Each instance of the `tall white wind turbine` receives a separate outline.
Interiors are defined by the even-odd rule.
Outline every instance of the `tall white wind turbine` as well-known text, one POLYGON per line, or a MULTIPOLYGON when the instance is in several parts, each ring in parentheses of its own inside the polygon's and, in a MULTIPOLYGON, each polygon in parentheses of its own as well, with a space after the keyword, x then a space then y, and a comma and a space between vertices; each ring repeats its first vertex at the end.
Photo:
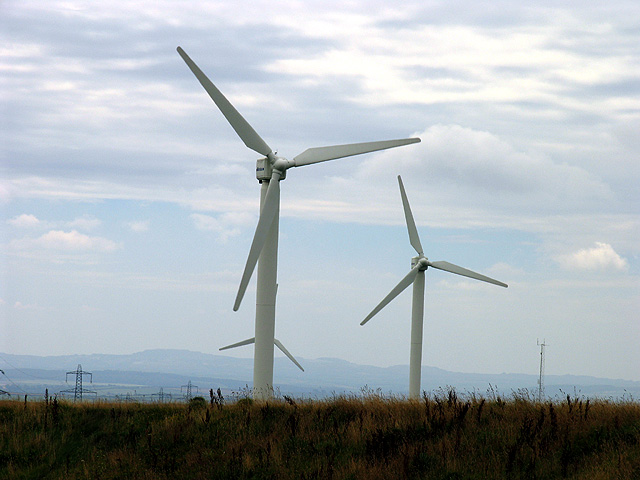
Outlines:
POLYGON ((238 310, 255 267, 258 264, 256 302, 255 337, 223 348, 220 350, 255 343, 253 390, 255 399, 269 399, 273 391, 273 373, 274 345, 283 351, 298 367, 302 368, 293 357, 275 337, 275 306, 277 286, 277 260, 280 194, 279 182, 284 179, 287 169, 400 146, 418 142, 420 138, 413 138, 311 148, 306 150, 291 160, 277 156, 274 152, 183 50, 178 46, 177 51, 246 146, 265 157, 257 160, 256 175, 261 185, 260 215, 233 308, 234 312, 238 310))
POLYGON ((430 267, 505 287, 507 284, 469 270, 444 261, 430 261, 425 257, 403 184, 400 176, 398 176, 400 190, 410 242, 419 255, 412 258, 411 270, 371 312, 359 325, 364 325, 390 302, 410 285, 413 284, 410 362, 409 398, 418 398, 420 394, 421 369, 423 334, 424 301, 425 285, 425 271, 430 267))

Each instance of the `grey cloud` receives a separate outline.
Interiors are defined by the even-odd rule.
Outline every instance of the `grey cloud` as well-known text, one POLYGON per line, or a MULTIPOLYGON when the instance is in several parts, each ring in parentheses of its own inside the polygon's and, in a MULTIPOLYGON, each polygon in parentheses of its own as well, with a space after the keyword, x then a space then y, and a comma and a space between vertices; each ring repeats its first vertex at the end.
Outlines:
POLYGON ((379 20, 378 25, 382 28, 407 28, 417 25, 481 25, 485 27, 502 28, 512 27, 517 25, 522 26, 538 22, 546 17, 545 10, 538 8, 529 8, 523 9, 519 5, 509 1, 481 2, 470 2, 466 0, 459 0, 445 3, 439 2, 432 3, 414 2, 411 6, 403 4, 406 10, 411 12, 411 15, 400 19, 386 20, 379 20))
MULTIPOLYGON (((155 24, 151 27, 139 28, 145 21, 144 12, 130 18, 125 16, 93 17, 89 15, 70 15, 65 11, 15 8, 7 11, 5 36, 10 38, 17 55, 5 58, 6 99, 4 128, 7 139, 3 162, 9 174, 61 174, 73 176, 114 176, 126 169, 126 182, 141 176, 151 178, 158 174, 174 175, 179 168, 199 166, 187 148, 184 154, 151 151, 166 143, 170 133, 178 141, 192 142, 194 133, 214 144, 218 132, 211 127, 210 116, 219 114, 174 50, 181 43, 215 81, 241 89, 238 84, 276 84, 277 73, 266 71, 271 60, 282 55, 297 55, 304 51, 308 53, 324 48, 324 42, 306 38, 282 28, 274 29, 265 24, 229 27, 211 19, 209 28, 155 24), (203 108, 198 112, 189 114, 188 125, 179 124, 185 113, 171 108, 177 94, 195 97, 203 108), (153 102, 165 103, 170 107, 159 116, 153 102), (19 53, 21 44, 33 47, 19 53)), ((289 122, 300 124, 310 117, 301 115, 289 122)), ((286 82, 280 88, 281 92, 291 92, 291 86, 286 82)), ((202 147, 200 157, 212 155, 202 147)), ((300 92, 295 94, 301 103, 305 99, 300 92)), ((290 130, 286 123, 278 127, 283 131, 290 130)), ((250 86, 243 89, 251 94, 255 89, 250 86)))
MULTIPOLYGON (((640 95, 640 79, 632 78, 610 82, 600 82, 587 85, 574 85, 568 93, 575 97, 582 98, 596 97, 600 98, 623 97, 635 97, 640 95)), ((630 113, 635 109, 630 107, 630 113)))
POLYGON ((490 2, 475 2, 467 0, 457 0, 448 2, 436 2, 432 3, 418 2, 413 3, 414 9, 409 9, 407 4, 403 4, 405 9, 412 12, 411 16, 389 24, 397 28, 418 23, 424 24, 470 25, 491 28, 503 28, 524 27, 543 24, 549 24, 561 18, 573 18, 577 17, 594 21, 600 21, 611 16, 619 17, 638 9, 637 3, 632 0, 615 1, 615 4, 594 2, 586 3, 579 0, 573 0, 560 3, 553 0, 538 1, 525 6, 508 0, 501 0, 490 2))
MULTIPOLYGON (((426 78, 434 80, 449 79, 455 79, 460 82, 471 82, 475 79, 466 72, 459 69, 439 67, 435 67, 424 64, 411 65, 413 66, 403 67, 401 70, 411 79, 424 79, 426 78)), ((464 89, 469 88, 466 86, 464 87, 460 87, 460 89, 464 89)))
POLYGON ((411 151, 390 151, 364 163, 359 176, 374 177, 391 165, 400 173, 405 172, 413 178, 419 178, 421 183, 459 197, 458 204, 467 203, 470 198, 476 198, 498 210, 510 211, 526 206, 528 211, 546 212, 555 211, 579 211, 585 208, 591 209, 604 200, 610 200, 613 196, 609 186, 580 167, 557 163, 539 154, 518 151, 508 143, 488 132, 474 130, 456 125, 436 125, 419 134, 423 141, 411 151))
MULTIPOLYGON (((3 61, 13 69, 5 73, 6 120, 3 171, 8 177, 20 181, 33 177, 57 181, 67 189, 76 181, 79 193, 90 194, 91 185, 120 185, 123 192, 144 192, 152 198, 175 198, 175 192, 215 191, 219 184, 210 176, 188 174, 195 171, 223 171, 229 159, 252 170, 255 155, 246 150, 176 53, 176 45, 182 45, 273 148, 290 157, 311 146, 402 137, 428 124, 465 125, 474 135, 449 136, 446 144, 433 143, 420 162, 425 177, 433 184, 450 182, 457 193, 471 189, 490 198, 493 191, 524 197, 528 193, 548 207, 559 201, 565 209, 594 207, 595 199, 611 199, 611 192, 634 191, 632 178, 607 176, 595 160, 583 167, 586 160, 603 155, 601 140, 592 138, 591 130, 608 131, 618 111, 587 108, 582 99, 590 94, 607 99, 606 89, 611 87, 614 95, 633 96, 638 83, 630 80, 580 85, 558 78, 552 95, 530 98, 524 90, 521 98, 510 101, 455 100, 432 103, 373 105, 363 102, 364 76, 343 76, 320 71, 310 79, 297 71, 280 72, 273 66, 278 59, 312 58, 330 50, 348 48, 347 37, 317 34, 312 37, 259 16, 234 23, 206 12, 191 24, 177 12, 165 19, 141 9, 104 15, 66 15, 53 9, 9 9, 6 25, 17 52, 23 45, 39 47, 3 61), (45 90, 45 82, 71 84, 67 89, 45 90), (580 100, 569 106, 558 102, 570 97, 580 100), (486 132, 487 144, 480 141, 479 132, 486 132), (243 95, 253 97, 245 106, 243 95), (534 174, 524 173, 532 166, 534 174), (587 197, 590 205, 580 204, 587 197)), ((451 5, 407 7, 414 17, 398 29, 408 29, 421 22, 467 24, 476 29, 545 24, 552 3, 523 8, 504 1, 488 7, 461 1, 451 5)), ((426 55, 424 62, 398 68, 407 81, 423 77, 436 79, 451 78, 473 85, 473 76, 454 67, 433 67, 426 55)), ((485 67, 489 78, 532 77, 541 68, 507 64, 485 67)), ((597 46, 597 35, 577 33, 572 39, 549 40, 549 48, 580 50, 574 39, 583 38, 597 46)), ((370 18, 383 36, 395 29, 373 6, 370 18)), ((619 133, 629 159, 639 152, 633 134, 619 133)), ((349 177, 363 160, 346 161, 339 174, 349 177)), ((570 13, 595 19, 597 11, 587 5, 570 13)), ((620 38, 609 35, 605 44, 629 46, 623 31, 620 38)), ((315 170, 325 177, 336 171, 329 165, 315 170)), ((315 183, 313 175, 297 170, 294 174, 315 183)), ((366 46, 367 38, 350 38, 348 42, 366 46)), ((352 10, 360 15, 362 9, 356 5, 352 10)), ((618 153, 612 146, 606 156, 618 153)), ((320 6, 311 3, 309 13, 320 6)))

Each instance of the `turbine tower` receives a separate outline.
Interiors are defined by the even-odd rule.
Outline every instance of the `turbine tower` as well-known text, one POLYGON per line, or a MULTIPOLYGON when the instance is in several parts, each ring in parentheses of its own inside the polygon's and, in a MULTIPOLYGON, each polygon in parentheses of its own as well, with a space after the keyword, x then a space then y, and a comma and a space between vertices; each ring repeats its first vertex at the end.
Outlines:
POLYGON ((233 308, 234 312, 238 310, 255 267, 258 263, 256 302, 255 337, 221 348, 221 350, 254 343, 254 367, 253 390, 255 399, 269 399, 273 391, 273 376, 274 344, 302 370, 302 367, 275 337, 275 306, 277 287, 277 256, 279 223, 280 181, 285 179, 287 169, 419 142, 420 138, 413 138, 322 147, 309 148, 291 160, 277 156, 261 137, 182 49, 178 46, 177 51, 246 146, 265 157, 257 160, 256 175, 261 185, 260 208, 260 215, 233 308))
POLYGON ((424 306, 425 280, 425 271, 431 267, 504 287, 508 285, 501 282, 469 270, 444 261, 430 261, 424 255, 423 250, 401 177, 398 176, 399 185, 410 242, 419 255, 412 258, 410 271, 372 311, 359 325, 364 325, 390 302, 410 285, 413 284, 412 312, 411 335, 409 392, 409 398, 419 398, 420 393, 424 306))

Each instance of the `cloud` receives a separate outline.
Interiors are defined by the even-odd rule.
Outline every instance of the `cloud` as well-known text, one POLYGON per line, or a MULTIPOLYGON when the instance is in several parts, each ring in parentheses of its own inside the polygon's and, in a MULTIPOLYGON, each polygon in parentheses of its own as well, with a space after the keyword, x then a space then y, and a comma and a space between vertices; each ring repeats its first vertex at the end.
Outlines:
POLYGON ((150 222, 151 221, 148 220, 144 221, 132 221, 127 223, 127 226, 134 232, 139 233, 148 231, 150 226, 150 222))
POLYGON ((622 257, 613 249, 611 245, 606 243, 596 242, 595 247, 583 249, 570 254, 558 257, 557 260, 563 268, 571 270, 588 270, 593 271, 598 270, 602 271, 606 270, 621 271, 626 271, 629 266, 627 260, 622 257))
POLYGON ((526 206, 531 211, 545 211, 582 208, 585 202, 593 203, 611 199, 613 195, 608 185, 581 167, 557 162, 540 152, 520 150, 509 142, 492 133, 456 125, 437 124, 415 135, 422 139, 421 144, 386 151, 363 162, 357 176, 364 180, 387 177, 381 174, 389 171, 390 165, 395 172, 404 174, 407 178, 419 179, 420 183, 431 191, 439 191, 454 201, 461 200, 467 203, 470 195, 500 210, 511 210, 513 206, 526 206))
POLYGON ((506 283, 512 282, 514 278, 521 278, 526 274, 524 269, 515 267, 505 262, 499 262, 486 270, 485 274, 489 275, 495 278, 498 278, 502 281, 506 283))
POLYGON ((11 219, 7 220, 7 223, 15 227, 22 228, 31 228, 39 226, 41 223, 38 218, 31 214, 22 214, 11 219))
POLYGON ((103 224, 100 220, 90 215, 83 215, 82 217, 78 217, 71 221, 45 221, 38 219, 34 214, 22 214, 6 221, 7 223, 15 227, 22 228, 34 228, 39 227, 43 229, 47 228, 62 227, 62 226, 73 229, 90 230, 98 227, 103 224))
POLYGON ((71 228, 76 228, 84 230, 90 230, 94 228, 98 227, 103 223, 98 219, 89 215, 84 215, 84 216, 77 218, 72 221, 67 223, 66 225, 71 228))
POLYGON ((9 201, 11 195, 10 194, 10 186, 7 184, 2 183, 4 182, 0 182, 0 203, 4 203, 9 201))
MULTIPOLYGON (((600 208, 620 187, 597 171, 617 162, 632 155, 607 155, 607 160, 581 166, 579 149, 588 144, 600 144, 609 127, 603 116, 618 116, 632 105, 633 91, 619 93, 603 107, 604 98, 572 95, 572 89, 634 77, 628 40, 611 50, 603 47, 622 34, 622 40, 632 34, 627 29, 617 28, 615 15, 610 26, 578 20, 573 15, 599 18, 593 9, 561 8, 559 12, 542 5, 533 9, 508 8, 510 14, 497 17, 470 5, 461 18, 455 9, 415 3, 401 12, 374 11, 357 2, 336 12, 321 2, 311 6, 294 6, 297 15, 283 15, 260 3, 267 17, 253 17, 217 3, 210 7, 219 26, 213 35, 204 31, 208 16, 199 14, 187 21, 200 7, 180 11, 171 17, 175 28, 196 28, 180 42, 269 142, 296 143, 301 139, 341 144, 329 135, 344 134, 345 140, 378 139, 404 128, 419 129, 433 122, 460 122, 455 125, 439 124, 424 131, 423 146, 408 146, 422 155, 417 164, 423 183, 446 190, 440 203, 451 209, 470 194, 478 195, 499 213, 535 206, 537 210, 584 208, 585 198, 600 208), (278 25, 274 32, 256 36, 255 21, 278 25), (561 145, 573 159, 568 163, 553 154, 551 146, 561 145), (225 42, 206 40, 223 34, 225 42), (455 14, 455 23, 443 22, 455 14), (543 146, 531 153, 531 144, 543 146)), ((165 33, 166 24, 153 8, 104 8, 89 21, 87 11, 71 15, 40 5, 27 15, 15 9, 16 52, 7 61, 16 68, 36 70, 40 61, 55 74, 43 80, 29 73, 12 74, 10 86, 15 90, 16 132, 27 138, 12 150, 27 151, 34 162, 11 165, 11 194, 27 197, 124 198, 201 203, 193 209, 228 211, 221 199, 247 198, 236 183, 224 182, 224 195, 209 185, 211 175, 222 178, 252 170, 253 162, 230 163, 237 145, 244 162, 246 151, 183 64, 165 33), (38 31, 39 35, 25 35, 33 18, 58 16, 56 21, 38 31), (60 148, 51 139, 77 149, 57 151, 60 161, 53 176, 48 162, 52 149, 60 148), (28 92, 44 92, 41 99, 22 95, 24 81, 34 82, 28 92), (43 139, 20 125, 38 125, 37 132, 58 132, 43 139), (97 44, 91 41, 95 27, 109 33, 97 44), (119 42, 128 40, 132 47, 123 58, 119 42), (38 150, 33 138, 41 138, 45 148, 38 150), (52 28, 62 20, 68 28, 52 28), (65 85, 76 85, 71 96, 65 85)), ((325 201, 342 201, 345 196, 318 199, 323 186, 321 178, 313 186, 301 185, 312 197, 301 207, 322 216, 325 201)), ((354 209, 366 209, 367 190, 354 209)), ((359 158, 340 165, 360 164, 359 158)), ((376 221, 375 213, 362 220, 376 221)))
POLYGON ((111 252, 117 249, 119 245, 112 241, 105 238, 94 236, 94 237, 83 234, 75 230, 68 232, 60 230, 52 230, 35 239, 29 238, 14 240, 9 244, 11 249, 26 253, 30 251, 41 250, 65 252, 69 252, 88 253, 88 252, 101 253, 111 252))
POLYGON ((117 244, 110 240, 100 237, 91 237, 74 230, 67 232, 56 230, 52 230, 39 238, 36 243, 45 248, 67 250, 92 251, 110 252, 117 248, 117 244))
POLYGON ((377 170, 387 168, 387 156, 392 157, 397 168, 402 169, 409 166, 413 171, 423 172, 424 178, 431 183, 447 184, 447 186, 459 185, 476 190, 494 193, 527 194, 538 194, 545 193, 554 197, 578 194, 582 197, 585 193, 598 198, 609 198, 611 194, 609 187, 582 168, 555 162, 541 153, 520 151, 508 142, 489 132, 477 130, 459 125, 440 125, 429 126, 424 132, 417 134, 423 141, 409 155, 407 151, 391 150, 369 162, 368 167, 377 170))
POLYGON ((36 310, 40 309, 37 305, 29 304, 24 304, 20 301, 16 301, 14 304, 14 309, 19 310, 36 310))
POLYGON ((243 213, 229 213, 220 215, 216 218, 208 215, 194 213, 189 216, 194 223, 196 229, 203 231, 211 231, 217 234, 220 241, 225 242, 230 238, 239 235, 241 232, 240 227, 250 224, 253 220, 254 216, 243 213))

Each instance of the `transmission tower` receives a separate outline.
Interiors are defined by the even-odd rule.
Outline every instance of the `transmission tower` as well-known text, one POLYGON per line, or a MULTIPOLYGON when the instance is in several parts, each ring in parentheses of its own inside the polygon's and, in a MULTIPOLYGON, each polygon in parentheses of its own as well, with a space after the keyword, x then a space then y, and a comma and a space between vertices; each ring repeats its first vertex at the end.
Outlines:
POLYGON ((156 393, 152 394, 152 398, 155 396, 159 397, 158 398, 158 402, 163 404, 165 395, 162 387, 161 386, 158 393, 156 393))
MULTIPOLYGON (((5 391, 1 389, 0 390, 0 395, 10 395, 9 392, 5 391)), ((4 371, 0 369, 0 373, 3 375, 5 375, 5 372, 4 371)))
POLYGON ((537 345, 540 346, 540 370, 538 382, 539 387, 538 396, 538 401, 542 402, 544 395, 544 381, 545 359, 545 348, 547 345, 545 340, 541 343, 537 339, 537 345))
POLYGON ((186 388, 186 400, 188 401, 192 399, 192 388, 195 388, 197 392, 198 390, 199 386, 195 385, 192 385, 191 381, 189 380, 187 384, 188 385, 185 385, 181 386, 181 393, 183 388, 186 388))
POLYGON ((65 382, 67 380, 69 375, 75 374, 76 378, 75 389, 71 390, 71 389, 61 391, 61 393, 74 393, 74 401, 78 400, 82 401, 83 393, 92 393, 97 395, 97 392, 88 390, 83 388, 83 375, 90 375, 90 383, 92 383, 92 373, 90 372, 83 371, 81 366, 79 363, 76 371, 66 372, 65 382))

